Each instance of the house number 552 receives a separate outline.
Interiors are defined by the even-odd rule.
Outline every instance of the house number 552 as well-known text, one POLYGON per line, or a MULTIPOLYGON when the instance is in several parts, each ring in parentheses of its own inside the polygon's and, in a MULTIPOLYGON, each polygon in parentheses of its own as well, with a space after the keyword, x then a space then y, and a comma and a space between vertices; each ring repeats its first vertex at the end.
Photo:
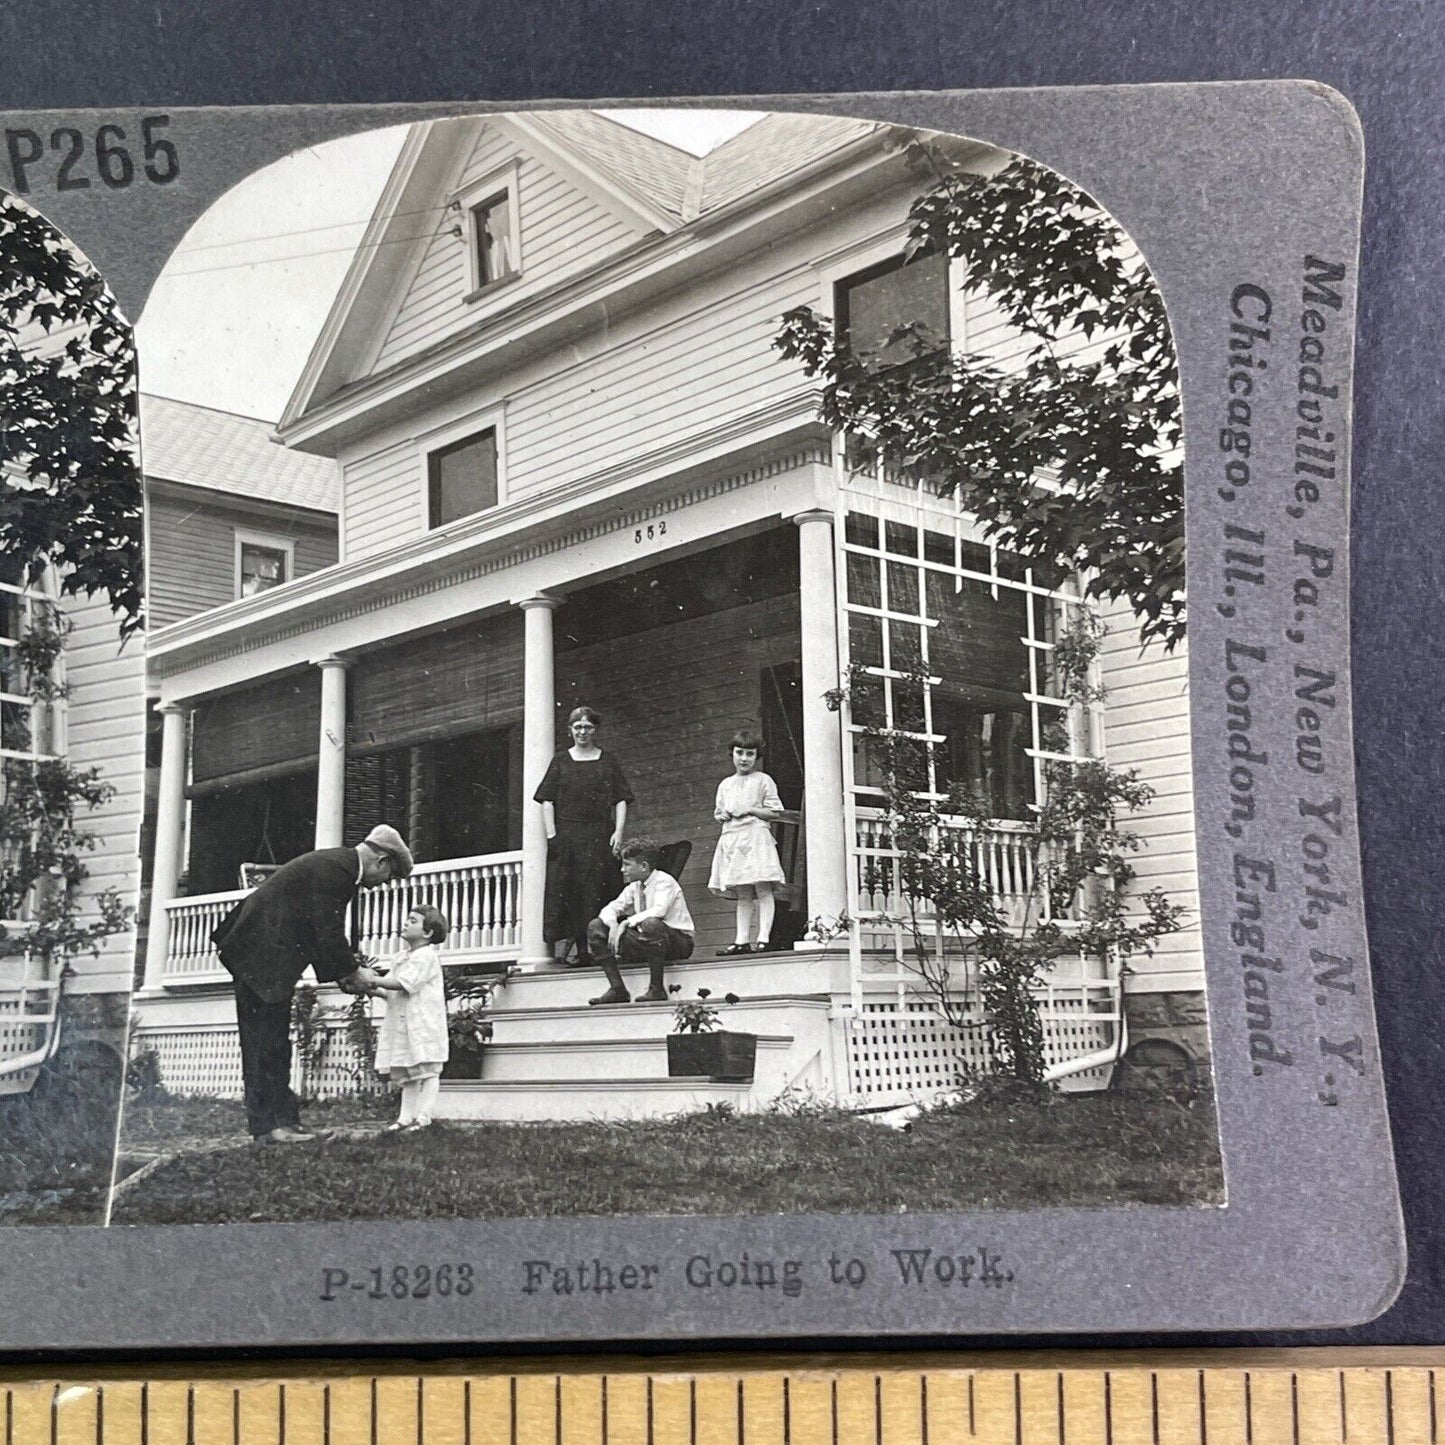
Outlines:
POLYGON ((645 540, 653 540, 667 534, 666 520, 647 524, 645 528, 641 527, 634 530, 634 544, 640 544, 645 540))

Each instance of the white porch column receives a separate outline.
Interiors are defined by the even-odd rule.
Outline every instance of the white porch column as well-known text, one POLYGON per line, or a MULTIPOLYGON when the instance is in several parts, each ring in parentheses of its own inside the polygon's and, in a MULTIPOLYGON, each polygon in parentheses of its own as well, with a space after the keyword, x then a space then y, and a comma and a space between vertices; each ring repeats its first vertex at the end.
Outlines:
POLYGON ((520 907, 520 964, 546 963, 552 957, 544 939, 544 905, 547 841, 541 807, 531 799, 552 759, 555 748, 555 688, 553 634, 553 613, 562 600, 544 593, 518 600, 524 616, 523 814, 523 858, 520 907))
POLYGON ((175 898, 181 869, 185 811, 185 786, 187 770, 187 708, 179 703, 167 703, 157 708, 162 718, 162 747, 158 792, 145 968, 143 985, 146 990, 158 989, 163 985, 169 941, 169 922, 166 905, 175 898))
POLYGON ((831 922, 846 912, 848 859, 844 828, 841 714, 829 710, 822 694, 841 685, 834 569, 833 514, 818 509, 794 516, 800 540, 801 668, 802 716, 805 776, 804 817, 807 877, 807 910, 810 916, 831 922))
POLYGON ((336 655, 328 655, 315 660, 321 671, 321 696, 318 758, 315 845, 318 849, 342 846, 344 829, 346 740, 346 672, 348 660, 336 655))

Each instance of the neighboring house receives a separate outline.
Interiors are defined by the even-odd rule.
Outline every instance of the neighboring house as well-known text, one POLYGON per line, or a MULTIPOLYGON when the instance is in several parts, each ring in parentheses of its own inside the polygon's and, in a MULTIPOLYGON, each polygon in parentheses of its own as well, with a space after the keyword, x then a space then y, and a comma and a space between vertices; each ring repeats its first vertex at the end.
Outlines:
MULTIPOLYGON (((335 564, 337 557, 338 470, 333 462, 281 448, 274 442, 270 423, 165 397, 142 394, 142 452, 147 501, 147 613, 150 632, 335 564)), ((150 873, 160 757, 160 721, 151 695, 147 709, 148 754, 139 951, 142 960, 148 935, 150 873)), ((254 820, 256 828, 236 835, 236 846, 247 856, 266 857, 267 845, 263 820, 254 820)))
MULTIPOLYGON (((186 619, 157 615, 147 654, 163 720, 150 943, 136 1013, 172 1088, 236 1093, 240 1065, 229 992, 208 934, 237 896, 239 865, 358 839, 381 818, 408 832, 421 863, 410 882, 363 894, 358 927, 369 952, 391 953, 408 903, 433 899, 452 920, 449 962, 521 966, 497 996, 483 1079, 444 1084, 441 1113, 534 1119, 655 1114, 717 1101, 753 1103, 797 1086, 840 1100, 892 1103, 952 1082, 955 1039, 895 965, 888 856, 856 720, 826 702, 849 664, 882 668, 899 647, 924 648, 938 679, 927 696, 942 769, 986 797, 994 820, 974 842, 1005 903, 1027 886, 1027 836, 1053 723, 1154 786, 1137 871, 1189 910, 1190 922, 1127 978, 1103 958, 1062 965, 1041 998, 1056 1072, 1077 1086, 1102 1086, 1130 1026, 1165 1033, 1206 1061, 1184 652, 1139 651, 1135 619, 1116 608, 1100 670, 1108 704, 1081 718, 1049 696, 1047 649, 1076 597, 988 545, 969 516, 917 489, 853 475, 818 413, 819 390, 771 347, 784 312, 807 303, 886 353, 897 326, 919 322, 957 346, 1000 348, 1006 328, 954 263, 902 264, 908 207, 922 185, 889 126, 773 114, 700 159, 585 111, 426 122, 413 128, 276 433, 297 462, 334 461, 341 475, 339 563, 186 619), (682 878, 700 929, 695 959, 670 971, 683 990, 740 994, 726 1021, 760 1036, 754 1084, 666 1078, 667 1007, 588 1010, 595 975, 557 967, 542 939, 545 838, 531 794, 579 701, 603 712, 603 746, 620 759, 638 795, 628 830, 693 844, 682 878), (748 960, 714 956, 731 937, 731 903, 707 895, 714 787, 730 767, 726 740, 742 722, 764 729, 768 767, 802 826, 785 830, 791 953, 748 960), (803 937, 809 919, 843 928, 827 948, 803 937)), ((357 1064, 338 1042, 324 1083, 341 1088, 357 1064)), ((998 167, 1006 154, 958 141, 972 167, 998 167)), ((153 551, 154 595, 174 586, 153 551)))
MULTIPOLYGON (((107 600, 66 597, 55 603, 58 591, 52 574, 28 588, 14 574, 0 577, 0 712, 6 725, 0 744, 4 757, 65 756, 77 770, 96 769, 114 792, 97 810, 77 809, 77 824, 95 838, 95 848, 84 856, 88 877, 81 887, 81 923, 93 922, 98 916, 93 900, 110 889, 133 911, 140 866, 138 849, 143 795, 144 656, 140 637, 121 642, 119 623, 107 600), (67 693, 54 707, 37 707, 18 687, 17 647, 37 609, 57 605, 70 626, 59 668, 67 693)), ((81 953, 65 962, 30 956, 0 957, 0 1094, 28 1091, 38 1075, 38 1065, 57 1050, 63 1038, 98 1040, 117 1055, 121 1054, 136 943, 133 926, 106 936, 95 954, 81 953)), ((23 932, 27 920, 5 920, 10 931, 23 932)))

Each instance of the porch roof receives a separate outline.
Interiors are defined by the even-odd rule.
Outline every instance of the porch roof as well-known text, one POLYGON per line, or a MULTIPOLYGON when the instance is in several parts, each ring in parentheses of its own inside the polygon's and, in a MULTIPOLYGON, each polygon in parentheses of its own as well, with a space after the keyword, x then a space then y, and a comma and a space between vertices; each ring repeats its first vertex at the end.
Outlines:
MULTIPOLYGON (((148 662, 166 697, 189 697, 308 661, 338 645, 321 630, 387 607, 403 606, 407 613, 382 635, 398 636, 435 622, 442 615, 432 599, 442 589, 515 569, 511 583, 492 584, 492 607, 566 581, 536 580, 525 564, 575 545, 612 539, 664 513, 669 516, 755 483, 798 473, 783 495, 771 489, 755 518, 732 507, 722 527, 717 517, 699 524, 702 538, 764 516, 770 501, 776 514, 832 504, 815 474, 830 459, 830 433, 816 419, 817 395, 804 389, 702 445, 690 441, 671 444, 635 463, 539 495, 522 498, 426 534, 385 553, 356 558, 157 630, 148 638, 148 662), (285 651, 227 681, 194 674, 221 659, 262 650, 287 642, 285 651)), ((674 521, 672 537, 685 546, 693 539, 674 521)), ((603 569, 592 565, 579 577, 603 569)))

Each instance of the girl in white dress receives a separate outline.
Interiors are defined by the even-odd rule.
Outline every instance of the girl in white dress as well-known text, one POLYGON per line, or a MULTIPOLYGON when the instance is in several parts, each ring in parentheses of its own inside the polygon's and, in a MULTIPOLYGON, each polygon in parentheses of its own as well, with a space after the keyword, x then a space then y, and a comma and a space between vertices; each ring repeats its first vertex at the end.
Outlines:
POLYGON ((729 954, 767 951, 775 912, 774 888, 785 881, 770 823, 784 810, 773 778, 757 768, 762 745, 760 737, 745 728, 734 735, 730 745, 735 774, 723 780, 717 791, 715 817, 723 826, 715 852, 708 886, 711 892, 736 899, 736 940, 722 952, 729 954), (755 899, 757 919, 756 941, 751 941, 755 899))
POLYGON ((409 951, 389 973, 379 978, 376 986, 387 993, 387 1006, 379 1037, 375 1068, 401 1087, 399 1119, 389 1127, 390 1131, 421 1129, 430 1124, 443 1066, 449 1056, 448 1024, 443 975, 438 946, 446 938, 449 926, 443 914, 429 904, 409 911, 401 932, 409 951))

